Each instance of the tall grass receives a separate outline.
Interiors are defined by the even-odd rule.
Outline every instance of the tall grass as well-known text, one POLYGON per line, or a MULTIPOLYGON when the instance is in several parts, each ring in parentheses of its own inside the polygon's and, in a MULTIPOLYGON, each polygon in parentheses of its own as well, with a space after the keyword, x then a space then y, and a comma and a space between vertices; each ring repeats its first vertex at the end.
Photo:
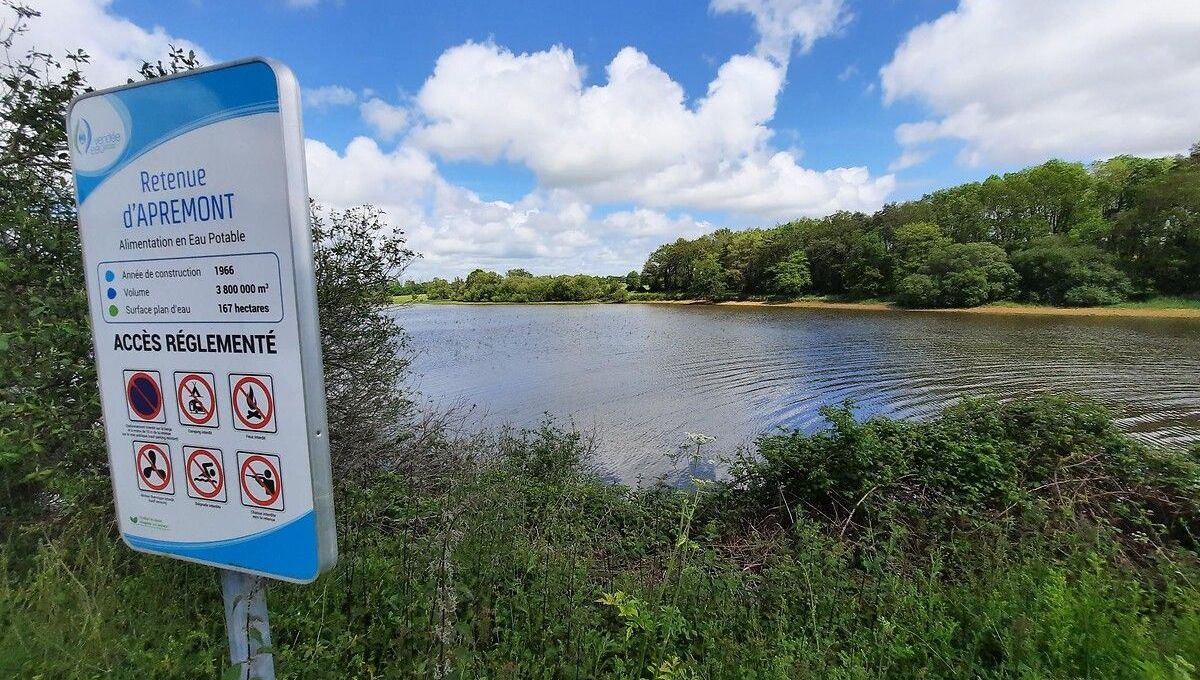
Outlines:
MULTIPOLYGON (((342 563, 311 586, 273 585, 268 595, 280 677, 627 678, 1194 678, 1200 663, 1200 576, 1192 546, 1152 531, 1141 553, 1106 521, 1047 505, 1043 516, 1004 523, 982 505, 960 499, 958 510, 977 509, 973 533, 931 521, 928 528, 886 510, 887 494, 846 529, 844 517, 832 522, 811 499, 791 495, 783 519, 777 505, 735 485, 636 489, 603 483, 586 471, 585 445, 577 435, 548 428, 491 441, 489 455, 434 479, 384 473, 372 484, 341 491, 339 514, 342 563)), ((79 520, 64 529, 41 531, 34 550, 20 551, 15 539, 0 554, 0 677, 219 678, 226 654, 216 573, 208 569, 134 554, 115 541, 110 528, 79 520)), ((1051 408, 1039 415, 1063 426, 1065 415, 1051 408)))

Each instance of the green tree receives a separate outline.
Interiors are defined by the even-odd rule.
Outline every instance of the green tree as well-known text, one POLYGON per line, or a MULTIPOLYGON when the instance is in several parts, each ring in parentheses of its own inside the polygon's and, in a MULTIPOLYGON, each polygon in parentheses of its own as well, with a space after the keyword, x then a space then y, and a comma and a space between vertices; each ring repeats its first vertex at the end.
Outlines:
POLYGON ((63 118, 68 102, 87 87, 79 69, 89 58, 79 51, 60 61, 46 54, 12 54, 13 44, 36 12, 15 5, 7 21, 0 23, 0 48, 5 58, 0 61, 0 290, 0 398, 0 519, 19 519, 82 499, 105 498, 103 476, 107 467, 102 436, 75 203, 63 118))
POLYGON ((894 274, 900 279, 917 272, 924 266, 934 252, 944 248, 953 242, 947 237, 937 225, 929 222, 916 222, 903 225, 896 229, 893 236, 894 274))
POLYGON ((811 275, 809 271, 807 258, 804 251, 796 251, 771 269, 772 277, 772 292, 778 295, 793 297, 801 295, 807 291, 812 283, 811 275))
POLYGON ((1125 300, 1131 292, 1129 278, 1114 266, 1111 257, 1094 246, 1075 243, 1060 237, 1037 240, 1010 255, 1012 266, 1021 278, 1020 286, 1023 297, 1029 301, 1061 305, 1111 304, 1125 300))
POLYGON ((626 289, 629 291, 638 291, 642 290, 641 275, 636 271, 630 271, 624 278, 626 289))
POLYGON ((919 274, 909 275, 899 283, 899 301, 906 306, 921 307, 971 307, 1006 298, 1015 291, 1018 276, 1009 263, 1005 251, 992 243, 954 243, 932 253, 919 274))

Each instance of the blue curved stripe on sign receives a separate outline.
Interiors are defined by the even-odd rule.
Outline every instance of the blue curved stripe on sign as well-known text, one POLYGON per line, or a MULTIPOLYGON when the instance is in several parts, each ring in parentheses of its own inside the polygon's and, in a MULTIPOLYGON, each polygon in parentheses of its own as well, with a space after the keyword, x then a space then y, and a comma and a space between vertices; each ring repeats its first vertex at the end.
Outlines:
POLYGON ((167 554, 200 561, 219 566, 234 567, 295 580, 311 580, 318 572, 318 560, 315 548, 316 538, 315 512, 311 511, 287 524, 259 533, 234 539, 205 542, 182 542, 166 541, 125 534, 125 539, 132 547, 154 553, 167 554))
POLYGON ((105 170, 94 173, 75 172, 79 202, 83 202, 103 181, 155 147, 185 133, 220 121, 279 110, 278 87, 274 72, 266 63, 256 61, 161 82, 152 87, 136 87, 103 95, 117 99, 128 116, 129 142, 121 157, 105 170))

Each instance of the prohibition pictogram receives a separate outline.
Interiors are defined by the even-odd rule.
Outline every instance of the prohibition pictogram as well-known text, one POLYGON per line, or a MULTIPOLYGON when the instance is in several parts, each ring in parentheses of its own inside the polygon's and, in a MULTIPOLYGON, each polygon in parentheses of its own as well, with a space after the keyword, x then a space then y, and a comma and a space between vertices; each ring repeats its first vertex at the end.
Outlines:
POLYGON ((231 401, 235 417, 234 424, 236 429, 260 432, 276 432, 273 386, 272 377, 264 375, 231 374, 229 378, 231 385, 231 401))
POLYGON ((161 387, 161 382, 158 371, 134 370, 125 370, 124 374, 126 399, 129 418, 134 422, 156 422, 163 423, 166 419, 163 404, 163 393, 161 387))
POLYGON ((219 425, 217 417, 217 403, 214 379, 212 373, 175 372, 176 388, 176 402, 181 425, 215 428, 219 425))
POLYGON ((205 500, 225 502, 227 498, 224 469, 222 463, 220 450, 185 446, 184 451, 187 480, 187 492, 190 497, 205 500))
POLYGON ((282 480, 278 456, 271 454, 263 454, 238 451, 239 467, 239 479, 242 503, 247 506, 277 510, 284 510, 282 480))
POLYGON ((152 442, 134 442, 135 460, 135 471, 137 476, 139 489, 150 492, 170 495, 174 494, 173 477, 168 445, 164 443, 152 442))

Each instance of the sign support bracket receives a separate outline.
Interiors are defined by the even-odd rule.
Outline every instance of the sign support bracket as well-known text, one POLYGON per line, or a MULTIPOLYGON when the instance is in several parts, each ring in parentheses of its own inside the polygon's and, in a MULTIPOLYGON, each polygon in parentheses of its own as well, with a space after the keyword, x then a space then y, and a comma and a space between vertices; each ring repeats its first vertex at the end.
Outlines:
POLYGON ((220 574, 224 603, 227 633, 232 667, 238 670, 236 677, 240 680, 275 680, 274 664, 266 600, 266 581, 263 577, 222 569, 220 574))

